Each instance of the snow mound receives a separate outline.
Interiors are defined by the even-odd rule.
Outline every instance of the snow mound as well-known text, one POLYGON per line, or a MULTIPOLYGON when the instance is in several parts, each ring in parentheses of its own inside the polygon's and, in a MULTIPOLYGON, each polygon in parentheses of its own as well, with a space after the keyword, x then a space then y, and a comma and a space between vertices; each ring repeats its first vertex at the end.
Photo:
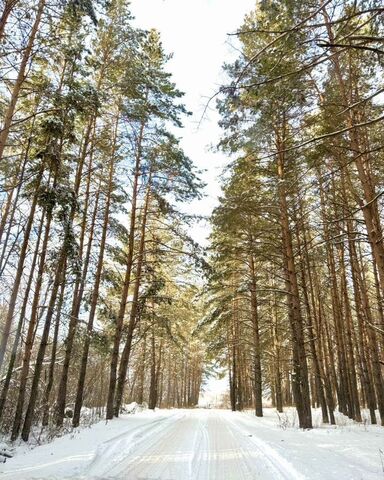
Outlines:
POLYGON ((121 412, 125 414, 134 414, 139 413, 147 409, 148 409, 148 405, 146 403, 140 404, 136 402, 132 402, 128 404, 124 404, 121 409, 121 412))

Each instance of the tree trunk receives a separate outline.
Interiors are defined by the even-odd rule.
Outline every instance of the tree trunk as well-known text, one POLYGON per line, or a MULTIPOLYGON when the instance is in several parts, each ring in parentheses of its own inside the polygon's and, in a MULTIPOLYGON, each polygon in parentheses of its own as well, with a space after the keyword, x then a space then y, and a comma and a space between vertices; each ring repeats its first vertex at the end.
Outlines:
MULTIPOLYGON (((73 345, 77 329, 78 319, 86 281, 91 254, 91 250, 93 245, 93 240, 98 209, 100 189, 97 190, 93 214, 89 228, 90 233, 82 271, 80 282, 77 278, 71 311, 68 334, 65 341, 65 354, 64 361, 59 384, 56 407, 56 425, 61 426, 64 420, 69 370, 72 354, 73 345)), ((84 221, 82 231, 82 236, 84 236, 86 227, 86 223, 84 221)), ((85 214, 88 212, 85 209, 85 214)))
MULTIPOLYGON (((312 428, 312 422, 308 370, 304 339, 304 329, 300 301, 296 268, 295 264, 287 201, 287 195, 285 185, 285 161, 283 152, 284 148, 279 132, 276 132, 277 151, 281 152, 277 155, 277 172, 279 180, 279 191, 280 223, 284 253, 284 259, 288 297, 289 317, 292 336, 293 360, 294 376, 292 380, 292 384, 295 402, 298 415, 300 428, 312 428)), ((284 132, 281 138, 285 138, 284 132)))
POLYGON ((115 394, 117 378, 117 372, 119 357, 119 351, 123 325, 129 289, 131 276, 134 248, 134 237, 136 225, 136 215, 138 188, 138 182, 139 178, 142 153, 142 145, 145 125, 145 121, 142 121, 139 133, 137 147, 135 162, 134 180, 133 184, 129 234, 128 245, 128 249, 125 275, 122 292, 116 324, 110 367, 110 376, 107 403, 106 414, 106 419, 112 419, 114 415, 115 394))
POLYGON ((19 389, 11 438, 12 441, 16 440, 21 426, 24 403, 27 384, 27 378, 29 370, 35 331, 38 321, 38 316, 40 293, 43 280, 47 250, 52 218, 52 212, 50 209, 46 215, 46 221, 45 230, 39 262, 39 266, 35 285, 34 294, 31 310, 30 319, 25 343, 19 389))
POLYGON ((65 282, 63 281, 61 286, 58 304, 57 305, 57 309, 54 332, 52 344, 51 359, 49 367, 48 378, 43 400, 43 412, 42 425, 47 426, 49 422, 49 402, 50 396, 54 381, 54 375, 56 360, 57 346, 60 323, 61 316, 64 299, 65 286, 65 282))
POLYGON ((28 441, 38 394, 38 390, 45 353, 48 342, 50 328, 52 319, 54 314, 58 291, 60 286, 64 281, 65 277, 66 255, 65 247, 63 244, 55 273, 55 279, 53 285, 44 326, 41 337, 40 344, 36 360, 35 367, 30 394, 30 398, 24 421, 21 437, 24 441, 28 441))
POLYGON ((4 117, 4 121, 2 129, 0 133, 0 161, 2 161, 4 152, 9 134, 16 106, 19 96, 21 88, 26 78, 25 74, 28 62, 30 58, 36 35, 40 26, 42 16, 45 6, 46 0, 40 0, 39 3, 37 12, 29 37, 28 42, 22 56, 22 58, 18 73, 12 92, 10 102, 6 110, 4 117))
POLYGON ((250 259, 251 291, 251 300, 252 322, 253 329, 254 351, 254 388, 255 410, 255 415, 259 417, 263 417, 262 400, 262 383, 261 360, 260 335, 259 330, 258 308, 257 295, 257 285, 255 265, 253 254, 251 252, 250 259))
POLYGON ((5 321, 0 344, 0 369, 1 369, 4 359, 12 324, 22 276, 28 247, 30 238, 30 235, 33 223, 38 200, 39 187, 43 173, 43 165, 38 176, 38 184, 33 199, 25 229, 23 242, 20 250, 17 269, 9 302, 7 314, 5 321))
POLYGON ((117 381, 116 391, 114 403, 114 415, 118 417, 123 397, 123 394, 130 355, 133 336, 134 331, 137 324, 137 319, 139 295, 139 290, 141 283, 142 270, 144 254, 145 240, 147 221, 148 210, 150 201, 151 191, 151 173, 150 171, 146 191, 143 209, 142 218, 137 264, 135 275, 135 281, 130 316, 127 331, 127 337, 121 357, 117 381))
POLYGON ((106 197, 106 202, 104 212, 102 231, 97 264, 94 283, 91 299, 91 305, 87 325, 87 330, 82 353, 76 396, 73 420, 72 422, 74 427, 79 426, 81 409, 83 402, 84 389, 88 360, 89 351, 94 320, 96 312, 99 295, 99 291, 104 261, 104 257, 109 223, 110 213, 111 198, 113 190, 113 183, 115 168, 117 130, 119 121, 119 116, 117 116, 114 132, 111 160, 106 197))
POLYGON ((33 259, 31 265, 30 272, 24 295, 22 307, 20 314, 14 341, 8 366, 7 373, 0 396, 0 419, 1 419, 8 393, 9 386, 11 381, 13 370, 16 360, 17 351, 21 337, 22 330, 28 305, 29 296, 34 276, 34 272, 36 265, 39 252, 41 237, 44 224, 45 215, 43 213, 41 217, 33 259))

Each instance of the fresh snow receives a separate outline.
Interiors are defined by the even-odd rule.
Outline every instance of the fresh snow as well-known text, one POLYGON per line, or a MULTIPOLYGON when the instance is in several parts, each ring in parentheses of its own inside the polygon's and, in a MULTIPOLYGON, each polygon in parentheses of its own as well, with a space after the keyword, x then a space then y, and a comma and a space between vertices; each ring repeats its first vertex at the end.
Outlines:
MULTIPOLYGON (((375 480, 384 479, 383 463, 384 459, 384 427, 362 424, 358 425, 339 415, 337 427, 321 426, 305 432, 297 428, 294 409, 278 415, 274 409, 267 408, 263 418, 257 418, 250 412, 242 413, 211 409, 143 411, 108 422, 103 421, 86 429, 81 429, 59 438, 48 444, 31 449, 27 446, 17 447, 15 456, 0 466, 0 478, 16 480, 50 480, 65 479, 92 480, 101 479, 152 480, 328 480, 375 480)), ((320 425, 319 412, 314 411, 315 425, 320 425)))

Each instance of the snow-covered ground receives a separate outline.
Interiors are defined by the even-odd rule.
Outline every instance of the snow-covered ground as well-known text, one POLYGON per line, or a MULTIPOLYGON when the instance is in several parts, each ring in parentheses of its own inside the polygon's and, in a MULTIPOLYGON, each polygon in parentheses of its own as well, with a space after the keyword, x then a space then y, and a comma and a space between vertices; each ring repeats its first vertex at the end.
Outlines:
MULTIPOLYGON (((192 410, 171 410, 145 411, 132 415, 126 415, 111 422, 101 422, 91 427, 57 439, 51 443, 30 450, 26 447, 18 447, 15 457, 0 466, 0 478, 16 480, 98 479, 155 480, 283 480, 384 480, 384 428, 379 426, 358 425, 341 418, 338 427, 322 426, 309 431, 301 431, 294 426, 295 418, 293 409, 279 419, 274 409, 265 409, 264 419, 256 418, 250 413, 235 413, 223 410, 196 409, 192 410)), ((315 424, 318 423, 319 412, 315 412, 315 424)))

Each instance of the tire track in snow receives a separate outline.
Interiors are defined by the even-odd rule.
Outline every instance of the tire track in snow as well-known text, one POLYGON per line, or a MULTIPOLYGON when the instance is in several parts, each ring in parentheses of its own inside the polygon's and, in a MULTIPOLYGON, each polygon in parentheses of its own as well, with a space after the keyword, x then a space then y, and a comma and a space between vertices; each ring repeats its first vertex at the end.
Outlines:
POLYGON ((209 462, 204 462, 209 443, 209 439, 207 425, 207 420, 206 416, 203 417, 200 415, 198 427, 195 436, 194 440, 193 453, 189 466, 189 475, 188 480, 194 480, 198 478, 209 478, 209 462))
MULTIPOLYGON (((225 416, 225 419, 238 434, 246 438, 248 442, 255 446, 263 455, 264 459, 273 467, 279 476, 275 477, 284 480, 306 480, 307 477, 298 472, 290 462, 283 457, 266 442, 257 437, 253 434, 246 433, 238 424, 235 420, 231 420, 225 416)), ((240 418, 240 422, 247 426, 247 422, 240 418)), ((238 415, 237 419, 239 419, 238 415)))
POLYGON ((295 470, 293 466, 265 442, 256 436, 248 434, 246 422, 239 416, 232 416, 219 411, 202 411, 194 410, 156 420, 134 431, 125 432, 100 446, 85 479, 172 480, 305 480, 304 476, 295 470))
POLYGON ((152 437, 152 431, 147 437, 149 442, 141 442, 128 457, 108 472, 108 478, 122 478, 131 480, 142 479, 165 479, 169 480, 178 479, 187 480, 190 469, 190 463, 193 456, 193 449, 195 434, 194 429, 198 429, 198 422, 188 414, 184 414, 182 418, 175 421, 175 417, 172 417, 173 423, 168 425, 166 429, 161 429, 158 435, 152 437))
MULTIPOLYGON (((236 480, 249 480, 253 479, 272 480, 268 473, 263 468, 263 478, 259 474, 260 465, 255 461, 255 457, 252 451, 247 451, 243 444, 241 437, 233 434, 232 430, 221 414, 221 412, 211 412, 208 418, 207 424, 208 428, 208 449, 206 453, 206 461, 209 466, 209 476, 207 479, 236 480)), ((198 480, 206 480, 202 475, 198 480)))
POLYGON ((166 431, 186 415, 182 412, 174 415, 154 418, 153 420, 146 424, 127 430, 103 443, 98 447, 93 459, 87 467, 83 478, 89 479, 110 478, 111 471, 117 468, 122 462, 126 461, 127 457, 146 440, 159 432, 166 431))

